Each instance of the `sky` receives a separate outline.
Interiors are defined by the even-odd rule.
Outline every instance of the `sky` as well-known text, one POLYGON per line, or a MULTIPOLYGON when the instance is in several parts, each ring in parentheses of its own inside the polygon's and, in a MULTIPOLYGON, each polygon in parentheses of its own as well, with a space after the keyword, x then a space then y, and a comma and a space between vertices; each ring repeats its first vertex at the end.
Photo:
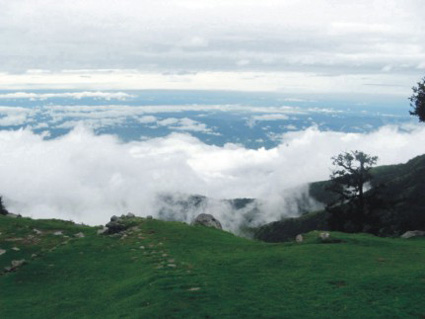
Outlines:
POLYGON ((0 0, 0 88, 5 89, 155 89, 274 91, 294 94, 319 93, 369 94, 408 96, 412 87, 425 73, 425 21, 423 17, 423 2, 419 0, 284 0, 158 0, 154 1, 136 0, 77 0, 71 1, 35 0, 0 0))
MULTIPOLYGON (((369 104, 405 108, 408 117, 408 100, 412 86, 425 75, 425 22, 423 0, 107 0, 0 0, 0 165, 0 194, 11 211, 38 218, 62 218, 92 224, 106 223, 111 215, 132 212, 139 216, 157 215, 164 203, 157 203, 158 194, 181 196, 200 194, 215 199, 247 197, 260 199, 265 206, 255 223, 260 224, 299 213, 292 202, 308 193, 307 183, 327 179, 330 173, 330 158, 341 152, 358 149, 379 157, 379 165, 401 163, 425 152, 424 125, 413 123, 385 123, 380 127, 360 132, 322 130, 316 125, 289 128, 278 135, 278 146, 250 148, 232 142, 216 145, 198 138, 195 133, 218 134, 203 118, 190 115, 197 107, 203 107, 212 114, 230 109, 247 111, 245 132, 259 124, 280 122, 283 126, 295 116, 293 112, 315 100, 321 107, 310 111, 328 110, 330 102, 353 101, 353 107, 363 107, 369 104), (143 90, 181 90, 181 94, 215 92, 225 100, 231 98, 223 91, 240 91, 247 95, 240 104, 234 101, 238 95, 233 92, 232 103, 174 105, 185 114, 179 117, 161 115, 170 111, 170 105, 149 105, 143 90), (139 125, 174 128, 172 134, 124 141, 113 134, 96 134, 92 126, 125 125, 129 116, 139 125), (279 106, 243 105, 248 100, 262 101, 261 92, 283 97, 279 106), (53 122, 69 130, 65 134, 49 139, 47 129, 53 122), (144 106, 130 104, 137 93, 144 106), (87 99, 97 100, 94 105, 83 105, 87 99), (27 123, 44 130, 37 133, 27 123)), ((228 230, 236 230, 242 221, 216 200, 203 211, 213 213, 228 230)), ((175 218, 189 223, 196 212, 175 218)))

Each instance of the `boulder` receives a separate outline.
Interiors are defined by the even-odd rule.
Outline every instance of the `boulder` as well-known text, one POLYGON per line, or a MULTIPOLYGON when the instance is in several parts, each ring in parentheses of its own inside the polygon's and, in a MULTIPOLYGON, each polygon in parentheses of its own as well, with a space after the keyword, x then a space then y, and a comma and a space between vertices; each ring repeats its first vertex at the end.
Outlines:
POLYGON ((106 233, 108 230, 108 228, 104 226, 102 228, 97 230, 97 234, 100 235, 106 233))
POLYGON ((413 231, 408 231, 401 235, 401 238, 405 238, 406 239, 414 237, 421 237, 425 236, 425 231, 415 230, 413 231))
POLYGON ((105 225, 108 229, 105 233, 109 234, 113 234, 121 232, 127 229, 128 228, 119 218, 118 220, 112 221, 111 221, 105 225))
POLYGON ((328 240, 330 236, 331 235, 327 232, 323 232, 319 234, 319 236, 321 239, 322 240, 328 240))
POLYGON ((23 265, 25 263, 25 259, 21 259, 23 260, 12 260, 11 263, 12 268, 14 268, 14 269, 19 267, 23 265))
POLYGON ((202 213, 196 217, 192 223, 192 225, 201 225, 209 227, 213 227, 218 229, 222 229, 222 227, 221 223, 210 214, 206 214, 202 213))
POLYGON ((108 235, 121 233, 122 232, 134 226, 134 219, 136 219, 135 215, 131 213, 126 214, 128 215, 121 215, 120 217, 116 216, 115 215, 111 217, 110 222, 108 222, 105 226, 106 229, 100 230, 99 229, 98 234, 108 234, 108 235))
POLYGON ((298 234, 295 238, 296 242, 298 243, 302 243, 303 242, 303 238, 302 234, 298 234))
POLYGON ((84 238, 85 237, 84 233, 80 232, 73 235, 77 238, 84 238))

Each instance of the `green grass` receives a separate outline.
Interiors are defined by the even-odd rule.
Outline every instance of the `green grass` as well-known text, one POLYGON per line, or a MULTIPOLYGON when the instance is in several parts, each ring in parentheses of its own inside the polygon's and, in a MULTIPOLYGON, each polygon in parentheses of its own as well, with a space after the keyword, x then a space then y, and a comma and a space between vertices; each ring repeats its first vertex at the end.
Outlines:
POLYGON ((375 237, 363 234, 330 233, 332 238, 340 242, 326 244, 319 241, 317 232, 306 233, 304 243, 270 244, 243 239, 226 232, 202 227, 193 227, 181 223, 144 220, 124 238, 96 235, 96 229, 65 222, 7 218, 0 216, 0 248, 8 251, 0 257, 0 269, 10 264, 11 260, 24 258, 29 262, 13 273, 3 273, 0 277, 0 318, 10 319, 65 318, 244 318, 417 318, 425 318, 425 239, 407 240, 375 237), (52 235, 55 230, 62 230, 67 237, 52 235), (85 232, 85 238, 74 238, 74 233, 85 232), (44 233, 34 237, 33 227, 44 233), (12 251, 11 247, 18 247, 20 251, 12 251))

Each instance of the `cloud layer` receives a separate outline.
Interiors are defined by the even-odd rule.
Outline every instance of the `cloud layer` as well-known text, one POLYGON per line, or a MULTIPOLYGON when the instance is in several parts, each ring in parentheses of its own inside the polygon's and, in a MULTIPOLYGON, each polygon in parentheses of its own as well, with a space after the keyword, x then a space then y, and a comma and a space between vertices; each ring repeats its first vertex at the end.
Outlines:
POLYGON ((378 90, 387 94, 396 93, 405 94, 422 74, 425 67, 425 23, 422 15, 423 3, 418 0, 376 0, 342 1, 320 0, 287 1, 267 0, 260 1, 174 0, 146 1, 76 0, 71 3, 46 0, 0 1, 0 42, 4 44, 0 53, 2 64, 0 72, 9 73, 6 83, 10 86, 55 87, 79 87, 84 82, 85 88, 142 88, 276 90, 311 92, 341 90, 345 92, 378 90))
MULTIPOLYGON (((394 126, 388 126, 368 134, 322 132, 315 128, 283 134, 282 144, 275 148, 254 150, 231 144, 221 147, 208 145, 187 134, 172 134, 167 137, 124 143, 109 135, 98 136, 80 125, 68 134, 59 138, 48 140, 28 130, 0 131, 0 190, 10 210, 34 217, 50 217, 63 218, 93 224, 105 223, 112 214, 131 212, 143 216, 150 214, 157 215, 161 205, 158 201, 158 194, 198 194, 217 199, 247 197, 260 199, 263 203, 262 213, 257 222, 268 222, 279 218, 283 215, 294 215, 297 211, 290 205, 294 197, 306 191, 302 186, 309 182, 327 179, 330 167, 330 157, 344 151, 357 149, 379 156, 379 165, 404 162, 416 155, 425 153, 423 141, 425 126, 414 126, 403 130, 394 126)), ((237 229, 239 220, 225 209, 216 207, 212 210, 228 229, 237 229)), ((187 221, 194 216, 184 215, 173 218, 187 221)))

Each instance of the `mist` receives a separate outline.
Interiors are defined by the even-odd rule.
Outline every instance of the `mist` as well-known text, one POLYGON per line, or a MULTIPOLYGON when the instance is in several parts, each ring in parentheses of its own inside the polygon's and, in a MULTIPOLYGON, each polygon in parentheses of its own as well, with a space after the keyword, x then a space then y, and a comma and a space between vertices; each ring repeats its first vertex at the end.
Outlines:
POLYGON ((42 134, 37 134, 28 129, 0 132, 0 192, 9 211, 35 218, 58 218, 93 225, 106 223, 111 215, 131 212, 139 216, 152 215, 159 218, 189 222, 200 212, 209 212, 221 221, 225 229, 235 232, 243 225, 258 225, 277 220, 285 216, 296 216, 303 210, 320 208, 319 204, 308 197, 308 183, 328 179, 331 167, 331 157, 343 151, 360 150, 379 157, 378 165, 401 163, 425 152, 425 126, 412 125, 408 127, 386 126, 368 134, 321 131, 315 127, 301 131, 286 133, 281 136, 281 144, 273 149, 248 149, 238 144, 227 144, 222 147, 207 144, 188 134, 174 133, 168 136, 124 143, 114 135, 97 135, 86 127, 80 125, 65 135, 54 139, 48 139, 42 134), (230 202, 224 200, 238 198, 257 199, 238 209, 230 202), (205 196, 197 205, 186 205, 193 195, 205 196), (300 209, 300 198, 304 205, 300 209))

